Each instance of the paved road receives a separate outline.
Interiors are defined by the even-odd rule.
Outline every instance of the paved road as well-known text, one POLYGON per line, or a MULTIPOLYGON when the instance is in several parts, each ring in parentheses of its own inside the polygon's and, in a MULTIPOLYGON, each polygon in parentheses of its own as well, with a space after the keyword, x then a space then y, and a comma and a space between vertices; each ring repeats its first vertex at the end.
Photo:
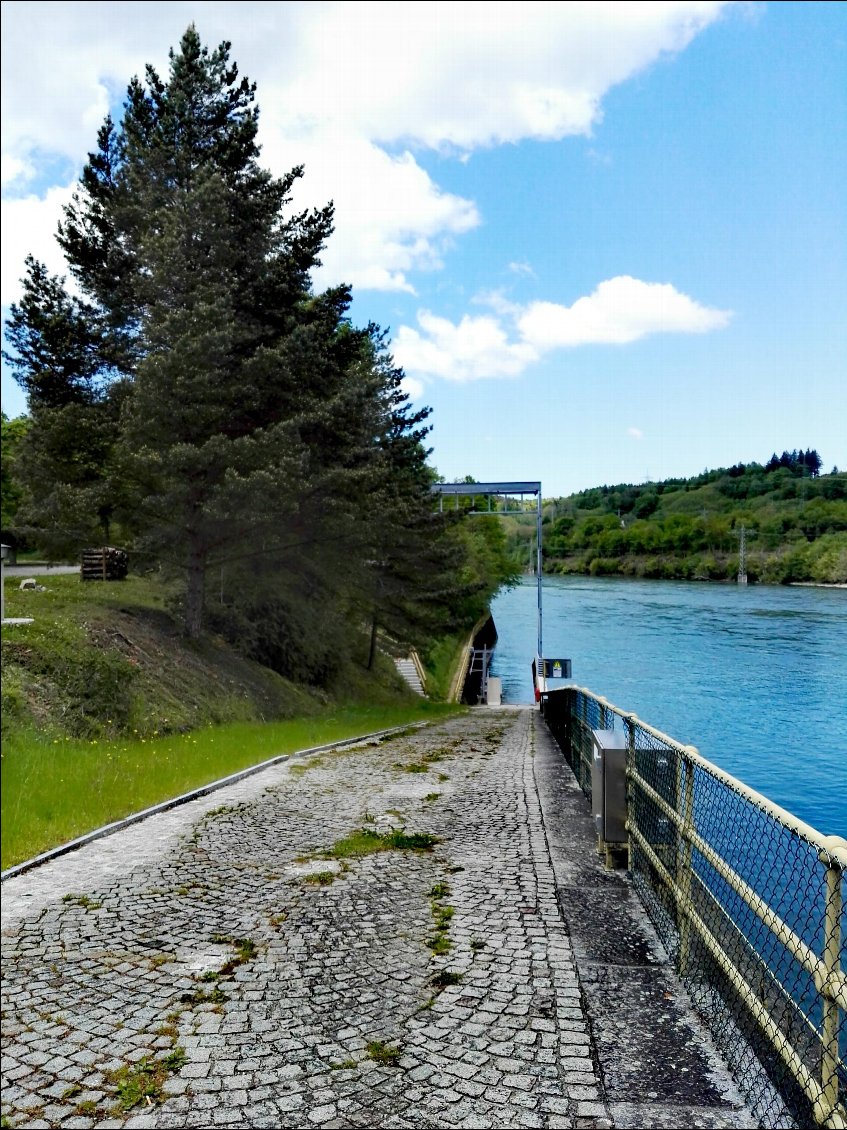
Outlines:
POLYGON ((426 729, 280 766, 86 847, 3 885, 4 1012, 3 1111, 8 1125, 32 1127, 547 1127, 755 1126, 662 965, 657 943, 628 901, 624 881, 603 871, 593 851, 586 806, 534 710, 481 709, 426 729), (637 970, 621 968, 609 994, 602 983, 614 956, 593 952, 591 906, 645 930, 640 1014, 625 991, 637 970), (361 827, 384 835, 399 827, 438 838, 431 851, 389 850, 339 862, 326 849, 361 827), (630 1001, 616 1014, 615 997, 630 1001))
POLYGON ((3 574, 9 578, 18 577, 46 576, 80 573, 80 565, 57 565, 35 564, 33 565, 7 565, 3 566, 3 574))

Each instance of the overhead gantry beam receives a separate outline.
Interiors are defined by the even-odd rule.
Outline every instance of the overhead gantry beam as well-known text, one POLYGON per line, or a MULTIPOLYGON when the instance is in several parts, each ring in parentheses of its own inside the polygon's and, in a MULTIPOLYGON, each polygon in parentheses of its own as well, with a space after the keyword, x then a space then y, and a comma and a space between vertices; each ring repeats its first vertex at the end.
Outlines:
POLYGON ((489 497, 489 510, 471 510, 466 513, 473 514, 511 515, 527 512, 521 509, 508 509, 490 510, 490 502, 492 498, 507 498, 533 496, 537 499, 536 512, 537 534, 536 539, 537 613, 537 657, 539 661, 543 655, 542 622, 542 494, 540 481, 454 483, 439 483, 431 486, 432 493, 438 495, 441 508, 443 509, 444 496, 454 497, 457 509, 460 497, 489 497))

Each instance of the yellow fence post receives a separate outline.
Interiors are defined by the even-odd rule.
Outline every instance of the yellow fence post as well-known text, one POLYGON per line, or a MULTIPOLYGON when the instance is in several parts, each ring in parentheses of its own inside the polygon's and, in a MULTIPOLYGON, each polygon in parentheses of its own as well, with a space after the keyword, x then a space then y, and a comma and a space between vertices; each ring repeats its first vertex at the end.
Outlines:
POLYGON ((677 882, 680 892, 678 903, 680 913, 679 924, 680 947, 679 952, 679 970, 682 976, 687 972, 690 954, 690 928, 692 877, 692 834, 695 830, 694 807, 694 765, 690 758, 677 750, 677 797, 682 798, 681 824, 678 830, 677 871, 677 882))
POLYGON ((836 999, 836 985, 844 978, 840 968, 841 946, 842 886, 843 870, 837 861, 825 850, 819 853, 820 862, 825 865, 826 903, 822 959, 826 970, 824 984, 817 987, 821 993, 823 1012, 821 1034, 821 1080, 823 1097, 815 1105, 815 1119, 821 1125, 828 1125, 838 1102, 838 1020, 839 1006, 836 999))

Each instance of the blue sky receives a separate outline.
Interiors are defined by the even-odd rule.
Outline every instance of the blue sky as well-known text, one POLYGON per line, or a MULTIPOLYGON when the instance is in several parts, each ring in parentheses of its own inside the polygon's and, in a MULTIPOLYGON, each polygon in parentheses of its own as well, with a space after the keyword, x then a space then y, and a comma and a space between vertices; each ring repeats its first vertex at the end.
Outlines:
MULTIPOLYGON (((264 162, 277 173, 305 163, 296 205, 336 202, 337 224, 315 286, 346 280, 354 285, 353 320, 386 325, 415 402, 432 405, 432 462, 446 478, 541 480, 546 497, 597 485, 681 476, 798 447, 816 447, 826 465, 847 468, 847 5, 840 3, 443 4, 3 3, 3 204, 2 303, 7 312, 28 250, 63 271, 52 233, 106 110, 117 112, 127 80, 149 61, 165 71, 168 50, 192 19, 209 45, 232 39, 232 56, 258 85, 264 162)), ((2 407, 11 416, 26 407, 5 369, 2 407)))

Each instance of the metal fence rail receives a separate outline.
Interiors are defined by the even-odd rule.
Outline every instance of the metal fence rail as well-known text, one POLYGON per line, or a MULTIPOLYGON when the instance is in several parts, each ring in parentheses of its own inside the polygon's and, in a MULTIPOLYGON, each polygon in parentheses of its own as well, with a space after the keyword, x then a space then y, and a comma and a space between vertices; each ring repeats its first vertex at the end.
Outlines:
POLYGON ((847 1127, 847 974, 845 970, 847 841, 839 837, 825 837, 701 757, 695 748, 680 744, 585 689, 569 688, 550 695, 543 703, 545 716, 584 792, 591 794, 594 730, 622 730, 626 736, 627 853, 634 886, 700 1013, 709 1025, 749 1104, 764 1127, 847 1127))

